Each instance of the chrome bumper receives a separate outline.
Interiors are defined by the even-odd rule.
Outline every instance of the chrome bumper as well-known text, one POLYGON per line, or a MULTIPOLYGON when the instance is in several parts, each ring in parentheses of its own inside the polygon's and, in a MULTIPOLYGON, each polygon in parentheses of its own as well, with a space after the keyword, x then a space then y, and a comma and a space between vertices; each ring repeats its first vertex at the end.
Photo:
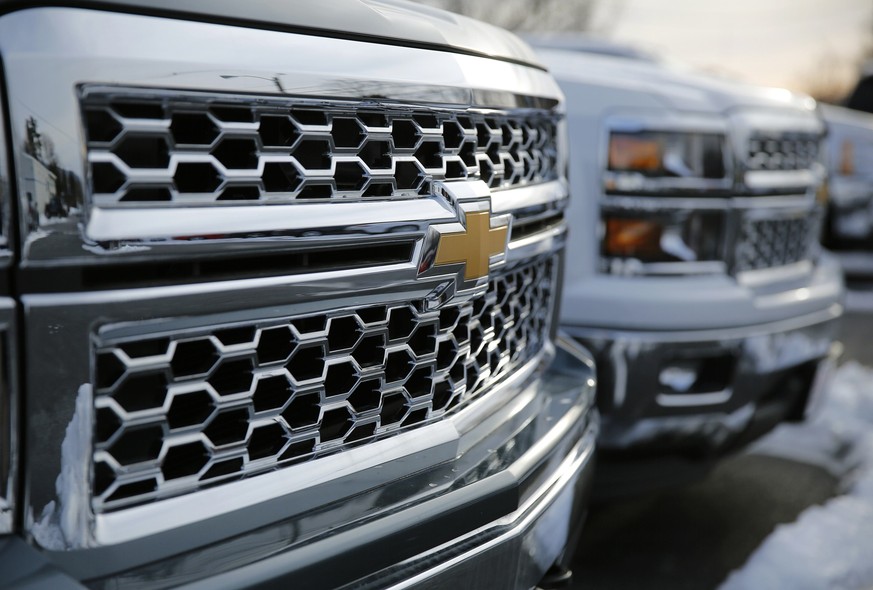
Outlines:
POLYGON ((598 403, 603 414, 603 426, 599 446, 606 456, 679 455, 697 459, 720 454, 753 440, 786 418, 801 418, 820 364, 829 357, 842 311, 842 305, 835 304, 820 312, 785 321, 733 329, 663 332, 640 332, 593 330, 567 330, 593 350, 598 361, 600 398, 598 403), (690 375, 687 391, 672 387, 668 369, 689 366, 702 368, 698 379, 708 380, 695 389, 690 375), (708 359, 710 370, 714 374, 704 375, 708 359))
MULTIPOLYGON (((185 586, 191 588, 284 586, 315 588, 357 587, 435 588, 468 587, 532 588, 552 565, 571 557, 575 534, 582 521, 592 478, 594 444, 600 425, 594 405, 594 365, 587 352, 561 339, 547 369, 493 409, 488 419, 472 424, 453 421, 459 435, 456 455, 440 465, 419 465, 420 471, 291 520, 285 519, 213 545, 185 550, 178 545, 186 539, 202 539, 233 523, 203 522, 111 547, 62 552, 41 552, 10 537, 17 550, 4 553, 11 556, 25 551, 45 566, 37 573, 71 584, 82 580, 96 588, 185 586), (124 561, 139 560, 164 552, 158 561, 117 571, 124 561), (115 560, 116 572, 92 575, 115 560), (337 522, 345 514, 345 523, 325 529, 321 527, 328 519, 337 522), (104 563, 95 568, 94 559, 104 563)), ((0 551, 0 571, 23 586, 34 581, 29 572, 18 572, 16 560, 5 560, 0 551)), ((379 471, 403 469, 389 462, 358 476, 375 480, 379 471)), ((245 518, 253 510, 238 512, 233 518, 245 518)))
POLYGON ((594 447, 599 425, 596 412, 590 404, 593 393, 593 366, 582 351, 568 342, 561 342, 554 360, 541 382, 534 384, 543 402, 535 419, 500 447, 491 449, 474 471, 490 474, 470 485, 364 525, 353 528, 295 551, 290 551, 191 585, 190 588, 247 587, 278 583, 289 587, 420 588, 484 587, 525 589, 534 587, 552 565, 571 557, 576 530, 580 527, 592 479, 594 447), (529 427, 538 432, 526 450, 517 449, 529 427), (395 562, 376 570, 385 560, 395 562))

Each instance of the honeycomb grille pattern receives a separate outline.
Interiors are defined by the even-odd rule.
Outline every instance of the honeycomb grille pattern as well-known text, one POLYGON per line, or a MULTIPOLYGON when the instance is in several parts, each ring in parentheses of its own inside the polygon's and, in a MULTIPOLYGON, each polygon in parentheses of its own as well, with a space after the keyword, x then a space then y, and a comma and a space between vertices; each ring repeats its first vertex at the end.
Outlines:
POLYGON ((194 95, 140 96, 134 94, 90 93, 82 101, 94 205, 105 207, 148 204, 165 205, 281 203, 332 199, 411 198, 428 193, 430 180, 481 179, 495 190, 557 179, 556 116, 549 110, 494 111, 441 109, 418 106, 375 106, 347 101, 315 101, 194 95))
POLYGON ((820 137, 816 134, 806 133, 786 133, 773 135, 757 134, 749 140, 746 167, 751 170, 801 170, 810 168, 818 158, 820 137))
POLYGON ((439 419, 483 393, 509 373, 537 355, 549 337, 555 263, 548 257, 509 269, 491 280, 486 293, 462 304, 426 312, 421 301, 364 308, 162 335, 124 342, 96 343, 94 350, 95 405, 92 503, 96 513, 194 491, 199 488, 313 459, 439 419))
POLYGON ((820 216, 815 214, 793 219, 770 219, 758 220, 746 219, 741 224, 737 243, 734 270, 738 271, 755 270, 792 264, 809 258, 817 241, 818 231, 820 223, 820 216))

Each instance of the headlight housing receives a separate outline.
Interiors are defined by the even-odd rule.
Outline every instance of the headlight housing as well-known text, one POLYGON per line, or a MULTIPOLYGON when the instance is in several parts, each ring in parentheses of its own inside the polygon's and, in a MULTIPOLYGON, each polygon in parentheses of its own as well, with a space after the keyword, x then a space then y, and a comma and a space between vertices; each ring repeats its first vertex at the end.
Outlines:
POLYGON ((720 132, 641 130, 628 131, 612 130, 609 135, 604 186, 607 195, 626 194, 633 195, 652 194, 716 193, 729 190, 731 183, 730 168, 725 134, 720 132))
POLYGON ((621 274, 644 272, 648 274, 674 274, 678 272, 724 272, 724 215, 718 211, 696 211, 687 209, 683 210, 648 211, 636 210, 625 211, 605 210, 602 217, 603 238, 601 244, 601 253, 604 271, 621 274))
POLYGON ((634 120, 610 120, 603 163, 603 183, 605 195, 601 203, 601 269, 606 272, 621 274, 670 274, 696 272, 709 273, 725 271, 725 214, 721 207, 698 208, 688 205, 688 198, 730 196, 734 187, 733 158, 728 142, 726 123, 721 120, 664 116, 634 120))

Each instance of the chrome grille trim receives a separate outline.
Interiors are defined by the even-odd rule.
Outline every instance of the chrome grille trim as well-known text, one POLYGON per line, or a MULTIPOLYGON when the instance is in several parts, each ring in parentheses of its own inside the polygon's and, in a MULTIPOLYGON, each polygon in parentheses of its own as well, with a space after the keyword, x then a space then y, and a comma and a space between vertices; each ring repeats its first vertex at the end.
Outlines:
POLYGON ((16 306, 12 299, 3 297, 0 301, 0 534, 12 533, 15 527, 15 517, 18 506, 17 490, 19 457, 21 446, 20 438, 18 390, 16 384, 16 367, 18 356, 14 347, 16 330, 15 326, 16 306))
POLYGON ((551 110, 523 109, 513 110, 465 109, 378 102, 239 96, 217 93, 184 93, 84 87, 81 99, 89 160, 93 204, 100 207, 166 205, 173 206, 280 203, 343 200, 412 198, 429 192, 429 180, 481 179, 496 190, 550 181, 559 177, 557 154, 557 115, 551 110))
MULTIPOLYGON (((159 207, 127 208, 92 208, 84 232, 95 242, 152 241, 154 245, 184 236, 208 236, 214 243, 216 235, 242 237, 259 234, 264 242, 263 234, 274 231, 284 236, 293 235, 306 242, 316 241, 307 236, 315 231, 320 239, 331 234, 347 238, 370 239, 376 234, 395 235, 400 226, 420 232, 427 224, 455 220, 457 215, 445 200, 433 195, 414 199, 402 199, 389 204, 357 201, 281 204, 264 207, 232 205, 217 207, 181 208, 159 207)), ((512 213, 516 224, 534 221, 545 210, 560 212, 568 205, 567 183, 561 179, 550 182, 491 193, 492 210, 495 214, 512 213)), ((202 244, 208 240, 198 240, 202 244)))
POLYGON ((296 232, 332 230, 345 235, 353 235, 353 228, 368 227, 367 235, 391 233, 381 228, 435 221, 448 221, 456 218, 456 213, 439 200, 430 198, 393 202, 390 207, 374 207, 374 203, 348 202, 326 204, 306 203, 291 205, 275 205, 268 208, 236 206, 191 209, 145 208, 93 208, 87 228, 87 235, 95 241, 138 240, 161 240, 180 236, 223 235, 246 235, 267 232, 280 232, 292 235, 296 232))
POLYGON ((95 439, 92 508, 98 513, 194 491, 203 487, 308 460, 437 421, 475 399, 541 352, 549 341, 556 268, 552 254, 510 268, 491 280, 486 294, 461 304, 426 312, 424 302, 387 304, 248 324, 219 326, 117 342, 95 342, 95 439))
MULTIPOLYGON (((30 268, 96 266, 135 269, 140 261, 184 260, 301 246, 305 250, 340 240, 351 245, 363 239, 418 240, 420 251, 434 223, 444 223, 447 210, 459 219, 448 202, 434 195, 392 199, 259 206, 235 205, 217 207, 95 206, 87 190, 89 168, 82 125, 81 85, 164 90, 237 96, 365 102, 374 98, 400 105, 434 105, 451 110, 563 110, 561 91, 546 72, 485 58, 381 44, 94 10, 49 7, 11 12, 0 19, 5 81, 16 99, 9 104, 11 146, 24 146, 28 119, 36 117, 41 132, 52 138, 61 166, 86 187, 63 223, 21 220, 22 263, 30 268), (249 224, 269 227, 262 236, 256 227, 237 240, 221 240, 204 221, 195 232, 196 216, 223 210, 229 218, 244 208, 264 215, 249 224), (341 230, 331 221, 320 237, 303 234, 318 223, 289 232, 284 224, 306 209, 321 220, 331 220, 345 204, 373 206, 361 223, 341 230), (379 220, 403 203, 425 203, 427 211, 406 209, 397 223, 379 220), (155 224, 145 233, 137 224, 138 214, 155 212, 155 224), (111 218, 116 234, 101 236, 90 231, 111 218), (177 237, 197 237, 196 241, 173 241, 177 237), (272 213, 283 219, 264 220, 272 213)), ((406 487, 407 477, 422 469, 448 469, 465 434, 456 429, 455 421, 477 416, 483 429, 496 413, 478 414, 484 405, 502 412, 524 400, 532 411, 541 401, 535 377, 551 353, 548 341, 539 355, 504 379, 464 410, 445 420, 297 466, 161 501, 97 514, 92 509, 89 473, 61 492, 54 483, 69 459, 64 452, 65 428, 43 429, 35 417, 51 415, 56 423, 92 426, 94 403, 88 383, 92 381, 90 340, 96 332, 109 338, 130 339, 163 331, 197 330, 211 322, 261 323, 262 319, 322 313, 326 310, 423 298, 455 278, 454 267, 439 276, 421 276, 416 260, 372 268, 274 276, 227 276, 199 284, 125 284, 107 288, 60 284, 57 290, 40 290, 23 298, 28 333, 38 335, 24 343, 29 354, 38 359, 47 348, 66 351, 51 362, 29 368, 23 397, 31 410, 23 427, 28 448, 46 459, 30 466, 19 488, 28 490, 18 514, 47 515, 23 526, 36 544, 53 549, 81 549, 125 542, 148 543, 167 556, 181 526, 185 535, 199 528, 196 543, 217 543, 237 527, 253 529, 288 517, 327 487, 351 498, 374 486, 395 492, 390 501, 405 505, 422 501, 421 490, 406 487), (55 522, 60 511, 82 515, 61 538, 41 525, 55 522), (156 534, 154 543, 141 537, 156 534)), ((551 255, 563 248, 564 233, 550 230, 508 247, 507 266, 533 249, 551 255)), ((541 188, 566 203, 566 183, 562 179, 526 187, 535 201, 541 188)), ((496 213, 515 188, 491 193, 492 210, 496 213)), ((134 548, 125 559, 131 568, 142 558, 134 548)), ((20 171, 21 149, 13 156, 20 171)), ((223 228, 237 229, 225 219, 223 228)))

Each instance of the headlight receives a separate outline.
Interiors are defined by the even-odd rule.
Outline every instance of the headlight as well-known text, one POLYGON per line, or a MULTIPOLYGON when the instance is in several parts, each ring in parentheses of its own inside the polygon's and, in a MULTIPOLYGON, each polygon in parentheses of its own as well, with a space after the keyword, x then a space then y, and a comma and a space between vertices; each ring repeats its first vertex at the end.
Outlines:
POLYGON ((675 193, 709 191, 728 188, 728 166, 726 160, 725 136, 720 133, 653 131, 611 131, 609 139, 605 188, 608 194, 642 194, 675 193))
POLYGON ((680 210, 679 211, 647 212, 638 211, 630 212, 606 211, 603 215, 603 238, 601 247, 605 271, 621 274, 643 270, 639 265, 647 265, 646 272, 672 274, 677 270, 672 263, 695 264, 700 272, 724 270, 719 261, 723 256, 723 217, 721 212, 680 210))
POLYGON ((610 129, 603 173, 606 198, 601 201, 601 269, 606 272, 621 274, 668 274, 696 272, 709 273, 725 271, 724 258, 726 218, 723 209, 700 209, 690 206, 687 201, 669 197, 729 196, 733 188, 733 166, 724 126, 718 121, 693 120, 682 117, 667 122, 658 120, 618 123, 610 129), (665 124, 674 126, 669 129, 654 128, 665 124), (633 199, 620 199, 628 195, 633 199))

